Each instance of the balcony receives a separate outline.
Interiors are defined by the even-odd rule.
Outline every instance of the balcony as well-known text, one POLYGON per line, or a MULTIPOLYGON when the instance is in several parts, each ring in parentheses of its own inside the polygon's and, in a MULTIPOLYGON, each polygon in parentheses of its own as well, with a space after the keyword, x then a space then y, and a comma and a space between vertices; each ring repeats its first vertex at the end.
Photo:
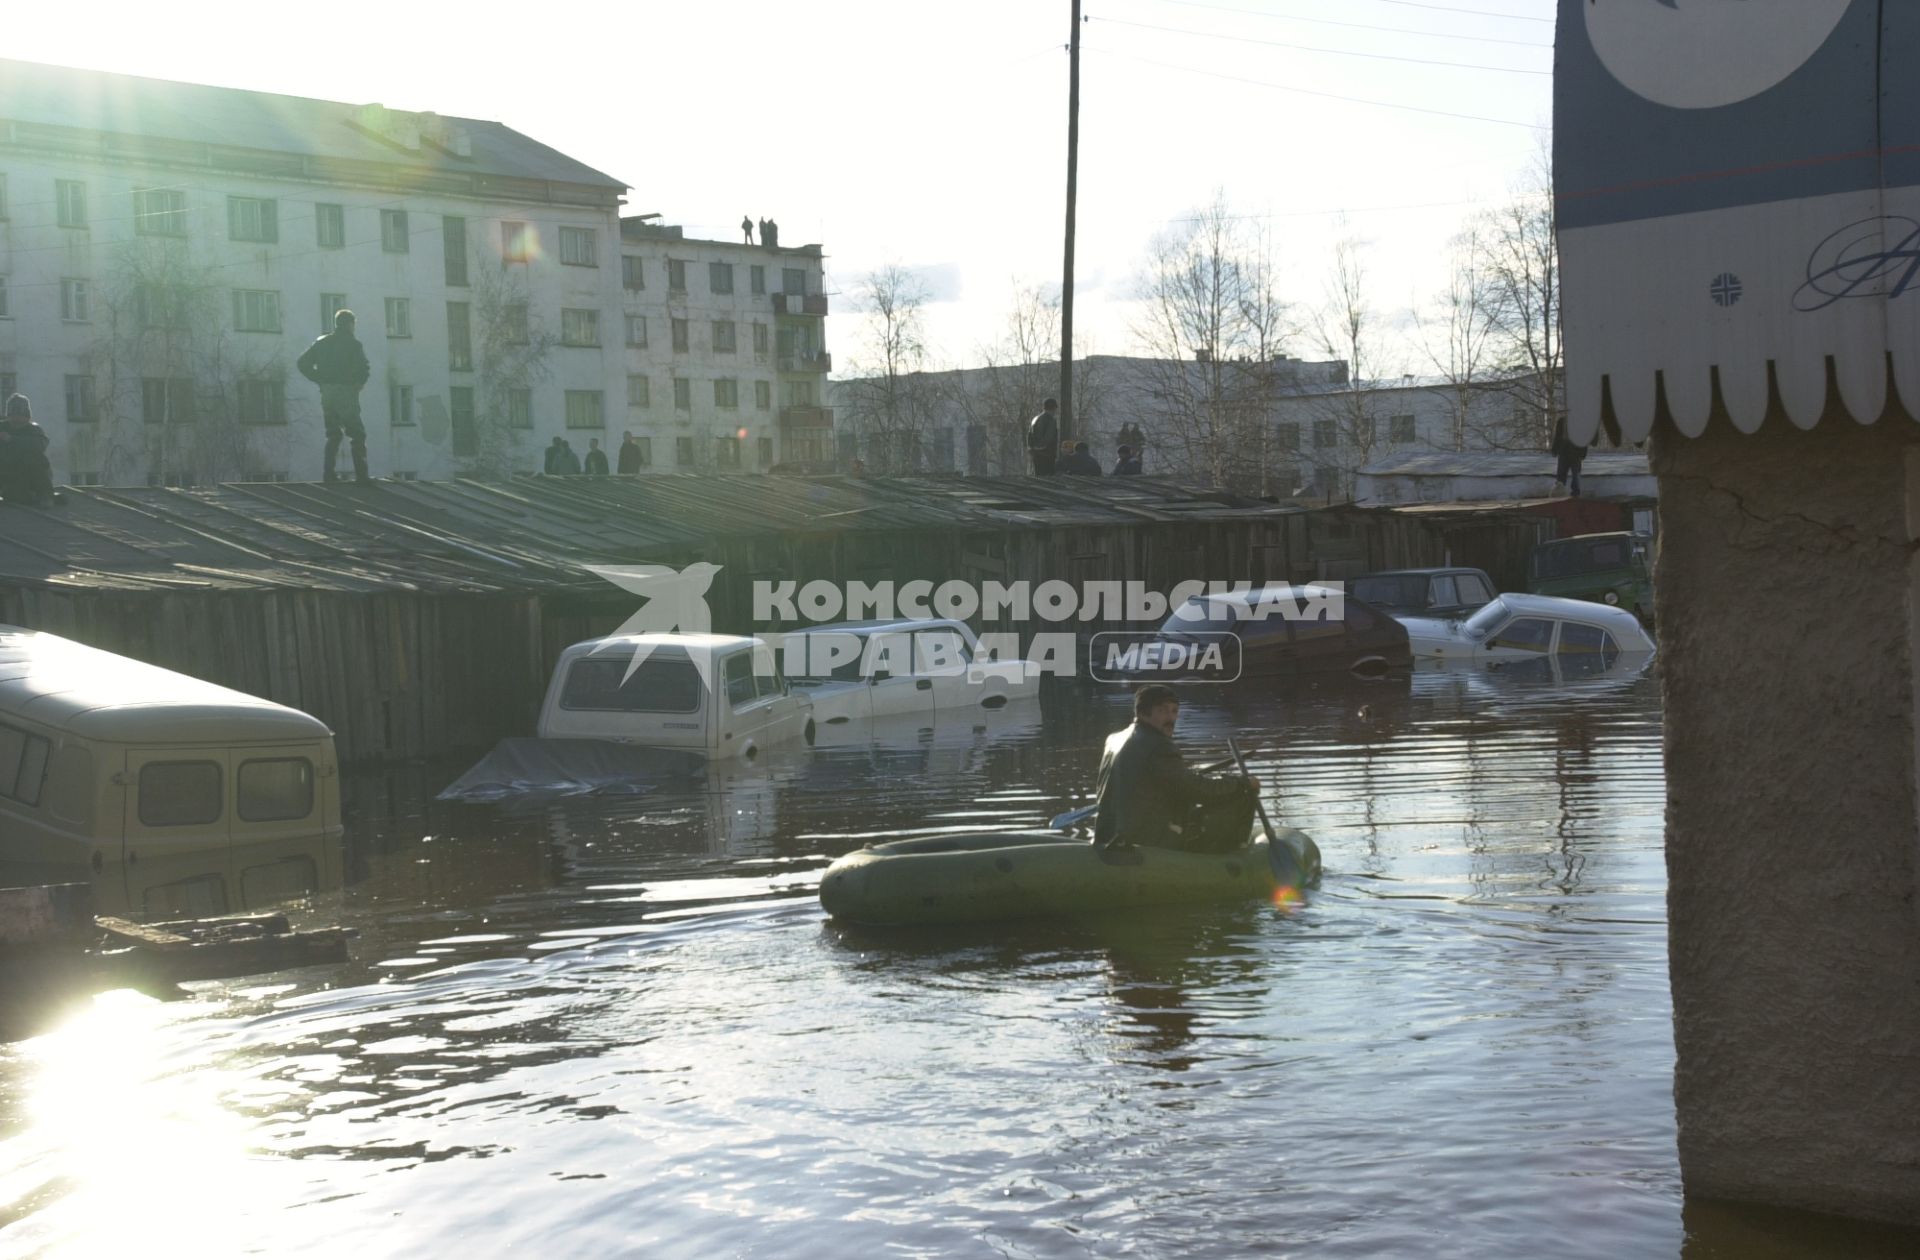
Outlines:
POLYGON ((770 295, 773 310, 778 315, 825 317, 829 313, 827 296, 823 294, 808 295, 776 293, 770 295))
POLYGON ((829 373, 832 369, 832 362, 830 353, 823 351, 798 354, 784 354, 779 356, 777 366, 779 371, 785 373, 829 373))
POLYGON ((833 424, 833 409, 819 406, 790 406, 779 409, 779 420, 783 429, 822 429, 831 428, 833 424))

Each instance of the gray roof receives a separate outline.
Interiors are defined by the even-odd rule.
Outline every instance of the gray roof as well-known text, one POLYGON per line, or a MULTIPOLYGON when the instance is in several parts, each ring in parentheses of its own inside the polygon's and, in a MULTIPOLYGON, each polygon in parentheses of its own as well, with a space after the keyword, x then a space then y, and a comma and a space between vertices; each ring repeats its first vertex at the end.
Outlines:
MULTIPOLYGON (((1506 452, 1414 452, 1389 454, 1371 461, 1358 471, 1363 476, 1411 475, 1432 477, 1451 476, 1480 477, 1553 477, 1558 462, 1552 453, 1506 452)), ((1650 477, 1647 457, 1640 452, 1602 454, 1590 453, 1584 459, 1581 472, 1582 479, 1613 476, 1650 477)))
POLYGON ((0 121, 355 162, 377 163, 448 174, 483 174, 624 189, 626 183, 577 161, 498 122, 391 111, 407 122, 425 125, 430 134, 444 126, 443 140, 463 133, 472 147, 464 157, 430 140, 409 145, 380 136, 378 126, 355 125, 378 119, 379 112, 362 105, 0 59, 0 121))

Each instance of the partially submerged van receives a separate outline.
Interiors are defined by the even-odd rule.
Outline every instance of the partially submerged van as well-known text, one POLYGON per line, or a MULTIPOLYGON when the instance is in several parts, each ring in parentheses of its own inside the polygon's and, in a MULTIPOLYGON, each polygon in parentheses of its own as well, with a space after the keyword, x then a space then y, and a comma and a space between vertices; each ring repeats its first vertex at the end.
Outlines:
POLYGON ((91 873, 97 908, 150 918, 252 911, 339 884, 342 830, 333 734, 322 722, 298 710, 49 634, 0 624, 0 863, 15 881, 25 872, 50 880, 81 868, 91 873))
POLYGON ((567 647, 556 665, 535 731, 541 739, 586 738, 692 751, 710 758, 756 757, 763 748, 798 739, 813 740, 814 730, 810 701, 786 681, 769 646, 759 638, 711 634, 660 633, 599 638, 567 647), (696 653, 706 665, 713 686, 708 687, 695 663, 696 653), (636 668, 633 664, 636 649, 646 654, 636 668))

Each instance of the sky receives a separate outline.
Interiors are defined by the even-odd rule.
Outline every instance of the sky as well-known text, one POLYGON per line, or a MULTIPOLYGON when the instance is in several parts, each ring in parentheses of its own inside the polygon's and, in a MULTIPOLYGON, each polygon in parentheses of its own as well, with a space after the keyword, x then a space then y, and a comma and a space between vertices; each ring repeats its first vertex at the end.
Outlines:
MULTIPOLYGON (((67 7, 10 5, 4 55, 25 60, 498 120, 630 184, 629 213, 657 212, 695 235, 734 239, 742 215, 777 219, 783 243, 820 242, 836 301, 827 339, 845 363, 862 336, 852 297, 865 273, 892 263, 912 269, 928 287, 927 336, 936 363, 964 367, 1001 336, 1016 287, 1058 284, 1062 264, 1070 0, 814 0, 758 0, 423 4, 345 0, 279 6, 94 0, 81 39, 67 7)), ((1520 189, 1549 124, 1554 0, 1083 0, 1076 316, 1083 352, 1130 353, 1133 300, 1148 244, 1221 192, 1234 212, 1271 227, 1285 298, 1304 327, 1324 300, 1332 248, 1343 237, 1360 242, 1374 305, 1395 328, 1395 367, 1425 369, 1410 315, 1443 283, 1446 245, 1468 215, 1520 189)), ((1321 347, 1306 334, 1287 348, 1312 358, 1321 347)))

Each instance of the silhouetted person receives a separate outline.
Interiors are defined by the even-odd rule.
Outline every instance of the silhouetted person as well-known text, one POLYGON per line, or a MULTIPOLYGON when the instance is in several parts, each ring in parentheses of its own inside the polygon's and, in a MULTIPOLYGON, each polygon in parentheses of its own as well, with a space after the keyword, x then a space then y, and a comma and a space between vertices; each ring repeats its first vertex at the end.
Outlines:
POLYGON ((750 216, 744 216, 740 225, 743 231, 744 242, 751 245, 754 239, 754 223, 750 216))
POLYGON ((590 438, 588 451, 585 457, 584 471, 587 475, 604 476, 609 474, 609 464, 605 452, 601 450, 598 438, 590 438))
POLYGON ((365 351, 355 336, 355 315, 348 309, 335 313, 333 333, 322 335, 302 354, 296 365, 302 375, 319 386, 326 437, 324 481, 335 482, 338 450, 343 436, 350 439, 356 482, 369 481, 365 430, 358 397, 371 374, 365 351))
POLYGON ((549 475, 558 475, 563 471, 561 463, 562 453, 565 443, 563 437, 556 435, 544 453, 543 471, 549 475))
POLYGON ((1027 443, 1034 475, 1050 476, 1055 474, 1060 439, 1057 400, 1049 398, 1044 403, 1042 412, 1033 417, 1028 424, 1027 443))
POLYGON ((1083 441, 1072 444, 1070 448, 1062 454, 1057 470, 1064 475, 1101 477, 1103 473, 1098 461, 1091 455, 1089 443, 1083 441))
POLYGON ((762 222, 761 244, 768 249, 778 248, 778 225, 773 219, 769 218, 762 222))
POLYGON ((861 458, 855 457, 850 462, 848 471, 850 477, 859 478, 866 476, 866 466, 861 458))
POLYGON ((1556 423, 1552 452, 1557 458, 1555 480, 1557 486, 1570 486, 1570 497, 1579 497, 1581 492, 1580 483, 1580 472, 1587 448, 1571 441, 1567 433, 1565 417, 1561 417, 1556 423))
POLYGON ((622 475, 638 474, 641 469, 641 449, 634 434, 630 430, 624 434, 623 443, 618 453, 617 464, 617 472, 622 475))
POLYGON ((1118 459, 1112 475, 1121 476, 1141 475, 1143 469, 1141 460, 1134 447, 1123 444, 1118 447, 1118 459))
POLYGON ((4 418, 0 420, 0 496, 7 504, 23 506, 47 506, 56 501, 51 479, 51 467, 46 453, 49 443, 46 433, 33 419, 29 399, 15 392, 5 400, 4 418))

